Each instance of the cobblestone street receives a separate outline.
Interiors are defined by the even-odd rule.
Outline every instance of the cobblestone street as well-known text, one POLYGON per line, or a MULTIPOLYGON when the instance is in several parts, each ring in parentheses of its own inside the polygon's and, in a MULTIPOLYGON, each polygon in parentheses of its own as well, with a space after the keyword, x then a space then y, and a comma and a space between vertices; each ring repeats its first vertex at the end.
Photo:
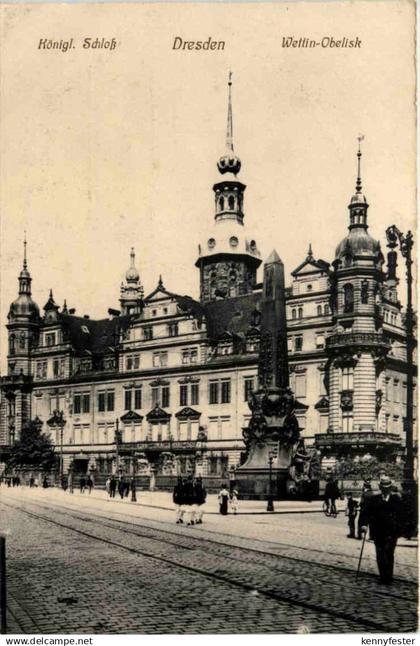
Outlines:
MULTIPOLYGON (((367 543, 359 581, 354 579, 361 542, 346 539, 347 529, 344 513, 334 520, 316 512, 321 504, 314 502, 311 513, 295 513, 284 503, 277 504, 278 514, 263 514, 263 505, 242 503, 240 515, 223 517, 209 512, 202 527, 175 526, 169 494, 142 495, 142 504, 109 500, 99 490, 91 495, 69 494, 56 490, 2 489, 0 493, 2 529, 7 531, 9 632, 44 633, 241 633, 310 632, 410 632, 416 630, 416 543, 403 540, 396 550, 396 581, 390 589, 377 584, 373 544, 367 543)), ((303 504, 300 510, 309 512, 308 505, 303 504)), ((207 511, 214 509, 210 500, 207 511)))

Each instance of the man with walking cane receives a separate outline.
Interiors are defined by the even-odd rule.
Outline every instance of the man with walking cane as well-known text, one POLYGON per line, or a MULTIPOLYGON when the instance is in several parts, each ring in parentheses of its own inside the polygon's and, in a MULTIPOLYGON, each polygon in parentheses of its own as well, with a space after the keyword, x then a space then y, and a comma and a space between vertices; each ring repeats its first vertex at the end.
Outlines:
POLYGON ((379 576, 379 583, 386 585, 391 585, 393 578, 394 556, 395 548, 403 526, 401 499, 399 495, 392 492, 392 482, 388 476, 382 476, 379 483, 380 493, 370 497, 361 512, 361 529, 363 540, 359 564, 359 570, 368 524, 370 529, 370 535, 375 545, 379 576))

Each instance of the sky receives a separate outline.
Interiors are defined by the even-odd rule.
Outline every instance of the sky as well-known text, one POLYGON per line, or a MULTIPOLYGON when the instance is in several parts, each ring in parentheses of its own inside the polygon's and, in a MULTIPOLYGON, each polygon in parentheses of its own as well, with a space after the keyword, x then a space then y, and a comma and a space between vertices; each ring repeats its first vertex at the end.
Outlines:
POLYGON ((42 309, 52 287, 55 300, 94 318, 106 318, 108 307, 118 307, 119 288, 128 264, 132 245, 146 294, 154 289, 161 273, 166 289, 198 298, 198 269, 194 267, 200 241, 205 240, 214 218, 213 183, 218 180, 217 159, 224 153, 228 71, 233 73, 234 146, 243 163, 238 179, 245 183, 245 222, 265 258, 275 247, 289 273, 304 260, 310 242, 315 256, 332 262, 336 245, 347 234, 349 200, 355 188, 357 135, 364 134, 362 166, 363 187, 369 203, 369 232, 385 246, 384 229, 393 222, 405 231, 415 224, 414 6, 408 2, 292 4, 14 5, 1 5, 0 172, 1 239, 0 344, 2 373, 5 368, 7 310, 17 294, 17 279, 22 263, 24 229, 28 240, 28 264, 33 280, 33 298, 42 309), (315 38, 361 38, 361 48, 283 48, 282 41, 287 36, 315 38), (186 40, 225 40, 224 51, 173 51, 174 37, 186 40), (117 39, 116 50, 82 49, 85 37, 117 39), (73 38, 75 47, 66 52, 38 49, 41 38, 59 41, 73 38))

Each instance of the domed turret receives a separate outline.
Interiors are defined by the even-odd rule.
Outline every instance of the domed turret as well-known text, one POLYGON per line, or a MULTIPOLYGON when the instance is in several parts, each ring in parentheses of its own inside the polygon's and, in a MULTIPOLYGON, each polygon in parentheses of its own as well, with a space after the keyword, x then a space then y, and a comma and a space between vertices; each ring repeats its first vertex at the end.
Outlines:
POLYGON ((125 275, 127 283, 136 283, 140 280, 140 276, 139 272, 135 266, 135 254, 134 249, 132 246, 130 256, 131 262, 130 266, 125 275))
POLYGON ((137 314, 141 313, 143 306, 143 300, 144 291, 140 281, 140 275, 138 270, 135 266, 135 255, 134 248, 131 248, 130 259, 130 266, 125 275, 125 284, 122 282, 120 293, 120 302, 123 315, 130 314, 137 314))
POLYGON ((8 317, 9 321, 24 318, 32 322, 38 321, 40 312, 37 304, 33 300, 31 296, 31 283, 32 279, 27 267, 26 247, 27 243, 25 238, 24 243, 24 254, 23 267, 19 275, 19 297, 11 303, 9 310, 8 317))

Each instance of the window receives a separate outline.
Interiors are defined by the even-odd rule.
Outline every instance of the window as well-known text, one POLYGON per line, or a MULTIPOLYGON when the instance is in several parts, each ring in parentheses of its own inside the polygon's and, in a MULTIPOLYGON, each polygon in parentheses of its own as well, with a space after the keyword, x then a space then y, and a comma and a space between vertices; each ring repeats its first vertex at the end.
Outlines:
POLYGON ((178 336, 178 323, 172 323, 168 325, 168 334, 171 338, 172 337, 178 336))
POLYGON ((88 394, 78 393, 73 395, 73 412, 75 415, 83 413, 90 413, 90 395, 88 394))
POLYGON ((307 292, 312 291, 313 287, 312 284, 308 284, 307 287, 307 291, 309 291, 307 292))
POLYGON ((330 305, 326 304, 324 306, 324 315, 329 315, 329 306, 330 305))
POLYGON ((230 378, 229 380, 225 380, 221 382, 221 403, 230 403, 230 378))
POLYGON ((188 404, 188 386, 186 385, 180 385, 180 406, 187 406, 188 404))
POLYGON ((347 283, 344 287, 344 312, 346 313, 350 313, 354 311, 354 292, 353 285, 347 283))
POLYGON ((296 374, 295 379, 295 394, 297 398, 302 398, 306 397, 306 374, 296 374))
POLYGON ((303 307, 299 307, 298 310, 298 318, 301 319, 303 318, 303 307))
POLYGON ((191 405, 198 405, 199 403, 199 384, 197 383, 195 384, 191 384, 191 405))
POLYGON ((163 386, 162 389, 162 407, 169 407, 170 403, 170 391, 169 386, 163 386))
POLYGON ((47 373, 48 363, 47 361, 38 361, 36 365, 36 374, 37 378, 45 378, 47 377, 47 373))
POLYGON ((342 390, 353 390, 353 368, 351 367, 346 367, 342 368, 342 390))
POLYGON ((110 411, 114 411, 114 402, 115 398, 113 390, 109 392, 107 392, 107 410, 110 411))
POLYGON ((105 397, 105 393, 99 393, 98 396, 98 412, 105 412, 105 402, 106 404, 105 397))
POLYGON ((90 395, 88 394, 83 394, 82 399, 82 412, 85 413, 89 413, 90 411, 90 395))
POLYGON ((317 333, 315 338, 315 342, 316 348, 324 348, 325 344, 325 338, 323 334, 321 333, 317 333))
POLYGON ((303 347, 303 336, 299 336, 294 338, 294 350, 297 351, 302 351, 303 347))
POLYGON ((125 390, 124 397, 124 407, 127 411, 131 410, 132 400, 132 391, 130 390, 125 390))
POLYGON ((127 371, 134 370, 138 370, 140 366, 140 356, 138 355, 131 355, 126 357, 126 369, 127 371))
POLYGON ((56 334, 54 333, 50 333, 45 335, 45 343, 47 347, 50 347, 55 345, 56 341, 56 334))
POLYGON ((252 377, 245 377, 244 380, 244 401, 248 401, 254 389, 254 378, 252 377))
POLYGON ((170 404, 170 389, 168 384, 163 386, 152 386, 152 405, 157 405, 164 407, 168 407, 170 404))
POLYGON ((231 194, 228 198, 228 205, 230 210, 233 210, 235 206, 235 200, 233 196, 231 194))
POLYGON ((60 365, 59 360, 54 360, 53 363, 53 375, 54 377, 58 377, 60 374, 60 365))
POLYGON ((219 384, 217 381, 213 381, 209 383, 209 404, 217 404, 218 402, 218 396, 219 384))
POLYGON ((81 412, 81 395, 74 395, 73 400, 73 413, 76 414, 80 414, 81 412))
POLYGON ((156 367, 163 367, 167 366, 168 354, 166 351, 159 351, 161 352, 157 352, 153 353, 153 366, 156 367))
POLYGON ((198 352, 197 348, 187 348, 182 351, 182 364, 186 365, 187 364, 193 364, 197 363, 198 359, 198 352))
POLYGON ((294 307, 292 310, 292 319, 295 320, 297 315, 296 309, 294 307))
POLYGON ((138 410, 142 408, 142 392, 141 388, 136 388, 134 391, 134 410, 138 410))
POLYGON ((157 311, 158 310, 154 309, 152 311, 152 316, 155 317, 157 316, 157 311))
POLYGON ((395 403, 399 403, 400 401, 400 393, 399 380, 395 378, 393 383, 394 385, 394 401, 395 403))
POLYGON ((343 410, 342 413, 342 428, 344 433, 351 433, 353 429, 353 412, 349 410, 347 411, 343 410))
POLYGON ((102 412, 109 411, 109 412, 114 411, 115 401, 115 396, 114 391, 107 391, 98 393, 97 403, 98 405, 98 412, 102 412))
POLYGON ((317 307, 317 315, 320 316, 322 315, 322 307, 323 306, 319 305, 317 307))
POLYGON ((143 330, 144 340, 152 340, 153 338, 153 329, 150 325, 149 327, 144 327, 143 330))
POLYGON ((403 382, 402 387, 402 403, 405 404, 407 403, 407 383, 405 382, 403 382))

